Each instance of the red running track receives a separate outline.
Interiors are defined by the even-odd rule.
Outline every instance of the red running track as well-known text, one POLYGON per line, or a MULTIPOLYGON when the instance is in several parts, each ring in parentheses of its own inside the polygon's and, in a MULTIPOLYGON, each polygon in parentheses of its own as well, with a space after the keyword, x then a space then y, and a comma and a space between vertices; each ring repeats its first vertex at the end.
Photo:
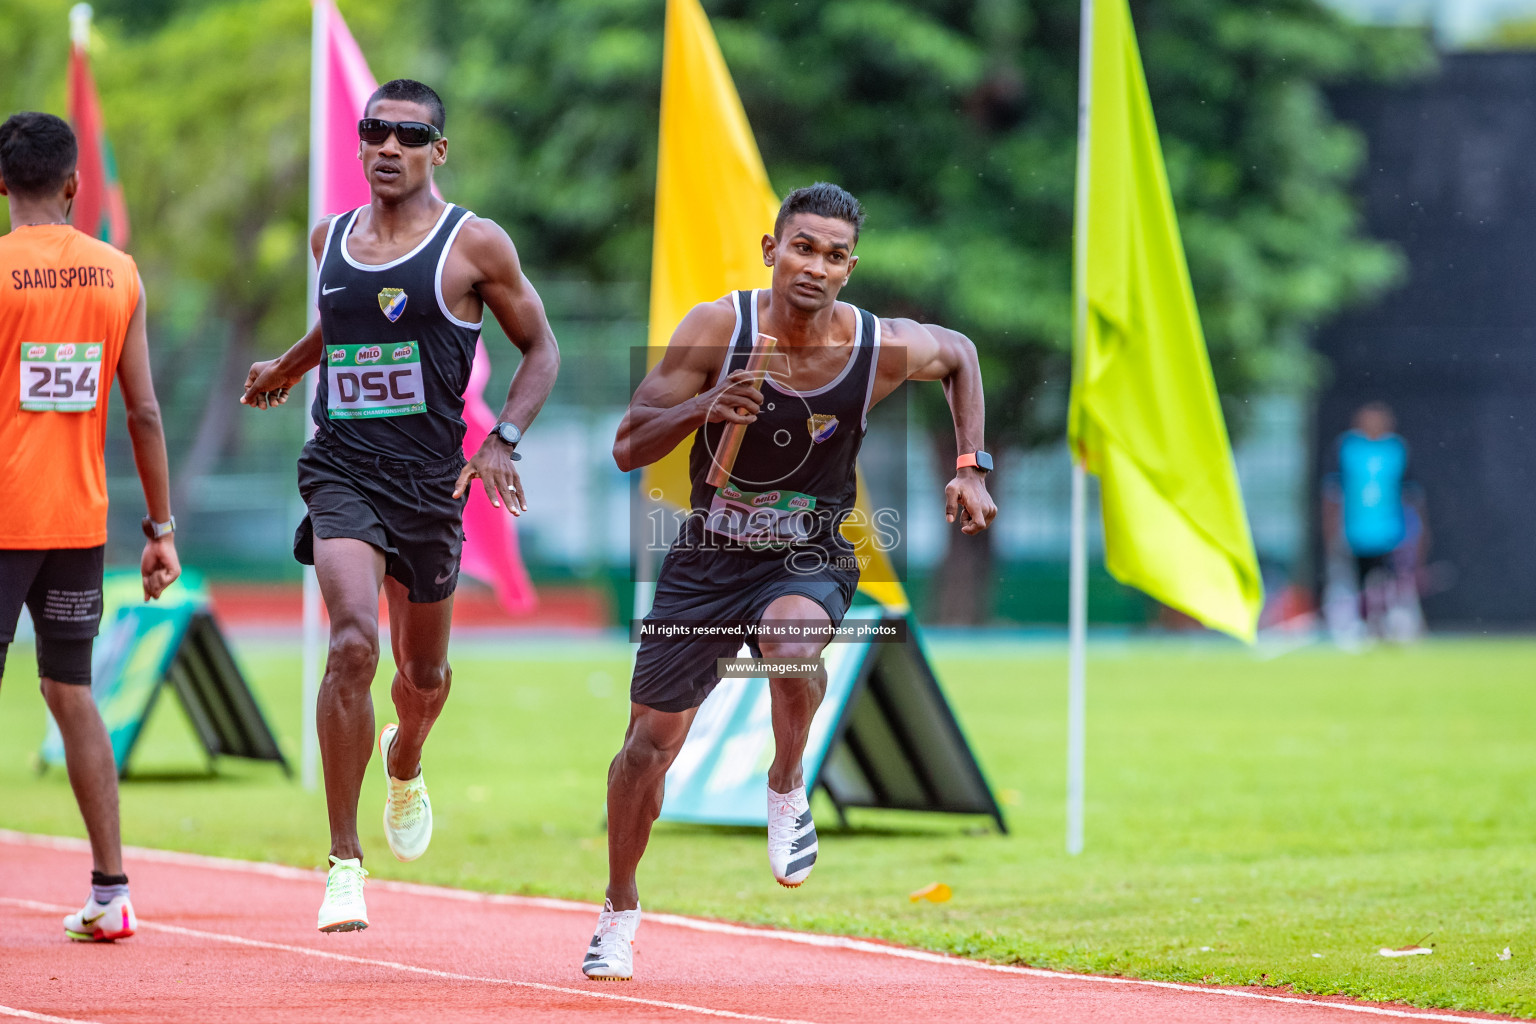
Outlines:
POLYGON ((367 884, 370 929, 325 936, 312 928, 324 877, 316 871, 149 850, 126 850, 141 928, 135 937, 112 944, 74 944, 65 939, 59 919, 83 900, 91 862, 84 842, 0 832, 0 1021, 99 1022, 289 1024, 335 1020, 368 1024, 449 1024, 453 1022, 701 1022, 720 1019, 771 1022, 934 1024, 941 1021, 1052 1022, 1359 1024, 1375 1019, 1478 1021, 1495 1018, 1289 996, 1266 990, 1216 988, 1096 977, 986 964, 862 940, 758 929, 662 914, 647 914, 638 937, 635 982, 586 982, 578 967, 595 922, 596 906, 564 901, 492 895, 373 879, 367 884))

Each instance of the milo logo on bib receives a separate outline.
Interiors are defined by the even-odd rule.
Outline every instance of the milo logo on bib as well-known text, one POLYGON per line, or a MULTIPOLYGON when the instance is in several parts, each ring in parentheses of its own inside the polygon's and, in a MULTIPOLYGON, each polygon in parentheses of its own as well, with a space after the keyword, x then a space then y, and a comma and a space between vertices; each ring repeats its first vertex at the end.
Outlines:
POLYGON ((388 353, 381 345, 333 346, 330 351, 327 369, 327 416, 331 419, 371 418, 417 414, 426 410, 419 344, 413 341, 393 347, 388 353))
POLYGON ((754 550, 782 549, 804 541, 814 533, 816 497, 782 489, 765 492, 743 492, 728 484, 717 489, 705 522, 707 530, 754 550))

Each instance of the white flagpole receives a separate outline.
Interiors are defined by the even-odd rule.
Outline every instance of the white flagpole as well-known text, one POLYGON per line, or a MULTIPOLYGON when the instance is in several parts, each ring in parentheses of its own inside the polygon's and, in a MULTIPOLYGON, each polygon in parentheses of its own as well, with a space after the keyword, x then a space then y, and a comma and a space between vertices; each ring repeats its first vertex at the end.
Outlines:
MULTIPOLYGON (((1069 571, 1069 683, 1068 706, 1066 847, 1069 854, 1080 854, 1084 845, 1084 823, 1086 688, 1087 544, 1086 473, 1076 451, 1072 455, 1070 556, 1069 571)), ((1074 255, 1077 291, 1074 314, 1076 338, 1086 339, 1087 315, 1087 247, 1090 123, 1092 96, 1092 56, 1093 0, 1082 0, 1081 18, 1079 111, 1074 255)))
POLYGON ((85 51, 89 49, 91 31, 93 16, 93 7, 88 3, 77 3, 69 10, 71 42, 85 51))
MULTIPOLYGON (((304 568, 303 589, 301 678, 302 684, 302 736, 301 779, 305 790, 316 790, 318 782, 318 742, 316 712, 322 660, 321 599, 317 578, 313 565, 304 568)), ((312 25, 309 197, 309 224, 313 227, 324 213, 321 208, 325 174, 325 136, 328 81, 325 44, 329 0, 318 0, 313 4, 312 25)), ((308 272, 306 322, 311 329, 318 317, 316 291, 318 274, 315 262, 305 254, 308 272)), ((307 436, 312 437, 315 429, 309 410, 313 404, 317 387, 317 370, 311 369, 306 377, 304 417, 307 436)))

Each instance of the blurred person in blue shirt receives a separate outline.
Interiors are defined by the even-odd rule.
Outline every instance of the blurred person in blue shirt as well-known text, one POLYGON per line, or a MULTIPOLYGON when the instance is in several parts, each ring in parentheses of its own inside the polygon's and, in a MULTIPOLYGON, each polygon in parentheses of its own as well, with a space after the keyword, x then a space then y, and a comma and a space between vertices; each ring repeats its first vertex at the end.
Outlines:
POLYGON ((1406 479, 1409 453, 1407 443, 1395 433, 1394 414, 1384 402, 1371 402, 1356 411, 1352 428, 1340 437, 1337 449, 1338 471, 1325 480, 1323 521, 1331 562, 1346 561, 1352 569, 1356 591, 1365 601, 1365 619, 1375 632, 1403 633, 1403 640, 1417 634, 1420 622, 1417 610, 1417 577, 1428 538, 1420 490, 1406 479), (1405 621, 1393 628, 1393 616, 1405 621), (1415 620, 1410 628, 1405 619, 1415 620))

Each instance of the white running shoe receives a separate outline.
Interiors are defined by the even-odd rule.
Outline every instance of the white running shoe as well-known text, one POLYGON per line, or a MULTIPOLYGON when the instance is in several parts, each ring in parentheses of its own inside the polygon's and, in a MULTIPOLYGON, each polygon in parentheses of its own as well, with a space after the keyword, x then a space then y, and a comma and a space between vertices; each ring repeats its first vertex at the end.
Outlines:
POLYGON ((638 906, 635 910, 619 912, 613 910, 611 901, 605 900, 604 909, 600 914, 598 924, 583 963, 582 970, 586 977, 593 980, 630 980, 633 975, 633 941, 640 922, 641 912, 638 906))
POLYGON ((129 897, 125 894, 114 898, 105 905, 98 903, 92 895, 81 910, 66 916, 63 920, 65 932, 71 940, 83 942, 108 942, 132 936, 136 932, 137 922, 129 897))
POLYGON ((384 831, 389 848, 397 859, 408 862, 419 858, 426 850, 432 837, 433 823, 431 806, 424 780, 424 772, 419 772, 414 778, 402 781, 389 775, 389 752, 399 728, 395 723, 382 730, 378 745, 384 762, 388 792, 383 814, 384 831))
POLYGON ((804 785, 782 795, 768 788, 767 825, 769 861, 775 879, 783 886, 792 888, 801 885, 809 875, 817 858, 817 837, 804 785))
POLYGON ((340 932, 366 929, 369 925, 363 892, 365 880, 368 874, 357 858, 340 859, 332 855, 328 858, 332 865, 327 878, 326 895, 318 916, 318 929, 323 932, 340 932))

